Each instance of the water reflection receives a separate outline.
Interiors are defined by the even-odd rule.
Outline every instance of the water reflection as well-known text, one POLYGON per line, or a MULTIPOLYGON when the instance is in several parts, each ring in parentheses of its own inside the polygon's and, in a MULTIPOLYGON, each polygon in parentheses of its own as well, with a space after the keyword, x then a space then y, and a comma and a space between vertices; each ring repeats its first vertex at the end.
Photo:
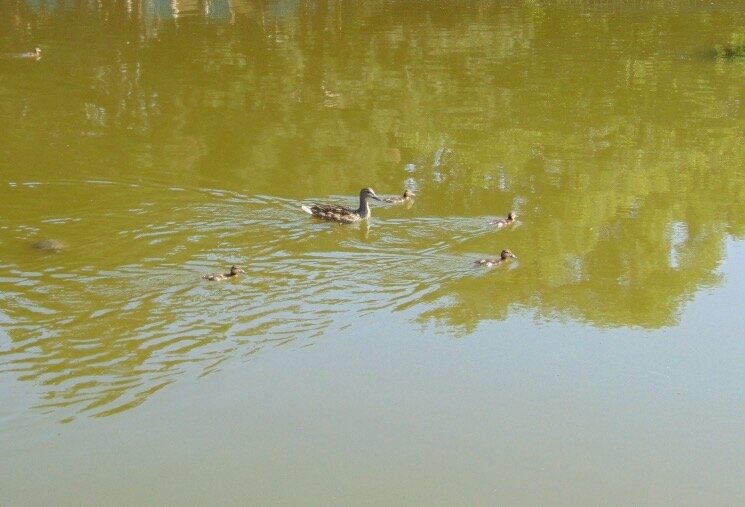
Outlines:
POLYGON ((717 285, 725 238, 745 233, 742 65, 696 59, 705 34, 738 30, 731 14, 679 1, 685 24, 653 5, 628 24, 637 11, 614 13, 588 2, 579 13, 537 5, 412 6, 407 3, 243 2, 25 3, 2 4, 3 50, 40 42, 46 57, 34 62, 0 61, 1 154, 8 160, 0 187, 0 301, 0 371, 42 387, 43 408, 105 416, 137 405, 179 377, 208 375, 232 360, 250 360, 258 351, 290 344, 306 346, 327 335, 353 331, 361 315, 381 315, 402 313, 412 325, 399 333, 436 331, 465 337, 485 321, 506 319, 517 311, 543 319, 575 319, 598 326, 674 326, 685 303, 700 289, 717 285), (299 202, 335 200, 354 205, 356 191, 368 184, 384 195, 414 187, 418 195, 412 206, 375 206, 371 222, 347 227, 315 221, 299 210, 299 202), (214 287, 199 280, 202 275, 233 264, 246 265, 249 275, 214 287), (475 258, 496 256, 505 247, 516 253, 520 262, 488 271, 472 266, 475 258), (520 216, 519 226, 497 231, 488 224, 512 210, 520 216), (30 247, 46 239, 66 245, 54 255, 30 247))
MULTIPOLYGON (((89 259, 82 250, 90 246, 74 246, 52 258, 18 244, 18 263, 4 266, 2 298, 11 318, 6 321, 9 341, 3 348, 2 370, 46 388, 42 407, 63 408, 71 404, 81 412, 106 416, 135 406, 182 374, 207 375, 229 358, 249 358, 258 350, 300 340, 304 344, 354 325, 356 317, 380 311, 401 311, 423 296, 437 290, 447 280, 471 275, 461 259, 447 253, 446 243, 428 249, 426 261, 399 238, 406 229, 429 244, 447 227, 446 221, 383 221, 347 227, 313 221, 299 210, 296 202, 231 196, 219 191, 186 217, 179 204, 182 192, 173 192, 173 197, 161 197, 159 205, 173 206, 174 220, 158 224, 150 222, 156 210, 128 217, 128 227, 116 231, 117 241, 97 244, 97 253, 89 259), (249 276, 212 285, 199 279, 203 272, 226 260, 248 265, 249 276), (118 264, 117 260, 130 258, 130 252, 117 252, 121 248, 142 251, 138 264, 118 264), (240 215, 251 217, 248 221, 223 218, 240 215), (113 266, 101 265, 101 259, 111 259, 113 266)), ((451 221, 454 236, 462 224, 451 221)))
MULTIPOLYGON (((676 238, 679 263, 690 257, 691 269, 669 266, 669 258, 655 258, 654 251, 597 249, 602 258, 595 259, 593 249, 583 258, 568 254, 543 257, 529 250, 530 237, 542 223, 496 233, 486 218, 415 217, 416 209, 379 207, 371 224, 344 226, 315 221, 301 212, 295 201, 246 197, 217 192, 195 209, 185 206, 192 192, 172 192, 156 205, 172 208, 172 219, 159 224, 151 221, 162 212, 156 208, 127 218, 127 227, 115 231, 116 241, 96 242, 96 253, 88 258, 79 245, 52 257, 31 250, 16 253, 21 260, 4 268, 2 299, 9 316, 5 321, 9 342, 3 345, 1 370, 45 387, 43 407, 64 408, 100 416, 131 408, 182 375, 203 376, 217 370, 226 360, 248 359, 259 350, 294 342, 302 346, 353 327, 360 316, 402 311, 425 329, 432 322, 456 335, 466 335, 484 319, 505 319, 513 308, 534 308, 542 318, 554 312, 606 324, 663 325, 670 322, 683 298, 711 276, 717 256, 686 251, 685 242, 692 248, 704 247, 697 239, 676 238), (496 244, 523 244, 519 263, 486 271, 473 265, 473 260, 496 244), (248 275, 219 285, 203 282, 199 276, 229 262, 247 265, 248 275), (136 250, 139 263, 123 263, 136 250)), ((636 236, 635 224, 629 219, 612 236, 636 236)))

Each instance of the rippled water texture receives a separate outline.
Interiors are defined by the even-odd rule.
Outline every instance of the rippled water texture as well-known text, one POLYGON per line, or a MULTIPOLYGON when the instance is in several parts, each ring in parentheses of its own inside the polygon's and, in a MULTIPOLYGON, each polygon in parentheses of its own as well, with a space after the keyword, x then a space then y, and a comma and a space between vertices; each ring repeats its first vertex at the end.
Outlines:
MULTIPOLYGON (((153 447, 164 462, 143 460, 142 473, 185 461, 195 476, 213 468, 182 455, 177 441, 211 442, 235 468, 265 479, 295 469, 288 483, 268 481, 245 496, 216 477, 236 503, 361 503, 395 503, 410 493, 413 503, 605 503, 608 495, 647 504, 677 504, 692 498, 677 486, 698 475, 696 498, 704 502, 721 490, 724 505, 745 500, 736 479, 745 468, 742 444, 727 446, 745 422, 742 326, 742 240, 745 233, 745 58, 745 20, 740 2, 263 2, 255 1, 53 3, 22 1, 0 3, 0 444, 18 464, 0 485, 18 503, 34 481, 21 464, 81 461, 89 445, 127 456, 153 447), (324 201, 356 207, 359 190, 367 185, 384 197, 414 189, 417 197, 401 206, 372 201, 372 219, 351 225, 330 223, 305 214, 299 206, 324 201), (231 265, 245 266, 247 273, 222 282, 205 282, 203 274, 228 271, 231 265), (497 257, 506 248, 518 258, 489 269, 473 264, 476 259, 497 257), (61 453, 45 446, 56 432, 65 432, 61 453), (490 224, 512 210, 519 218, 504 228, 490 224), (561 488, 591 475, 594 486, 561 488), (348 488, 334 491, 328 477, 342 477, 348 488), (454 466, 453 486, 435 488, 454 466), (659 481, 659 497, 649 493, 648 475, 659 481), (163 420, 184 428, 167 437, 163 420), (104 435, 117 430, 126 451, 104 435), (721 480, 700 478, 698 466, 721 480), (391 479, 412 473, 410 485, 391 479)), ((205 491, 193 498, 179 476, 154 486, 157 496, 215 502, 205 491)), ((58 490, 75 505, 64 474, 49 473, 60 482, 33 501, 47 504, 58 490)), ((101 492, 116 493, 119 482, 101 477, 101 492)), ((123 504, 144 502, 124 488, 123 504)))

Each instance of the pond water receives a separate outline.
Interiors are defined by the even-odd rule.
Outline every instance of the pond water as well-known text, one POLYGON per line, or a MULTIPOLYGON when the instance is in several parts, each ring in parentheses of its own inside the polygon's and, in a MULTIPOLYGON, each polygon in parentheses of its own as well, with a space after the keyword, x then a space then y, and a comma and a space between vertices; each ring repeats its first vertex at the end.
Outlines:
POLYGON ((745 60, 720 49, 745 45, 745 12, 737 1, 413 2, 172 1, 44 2, 0 2, 0 433, 0 497, 3 505, 399 504, 732 505, 745 503, 745 346, 742 307, 745 291, 745 60), (416 198, 403 206, 373 202, 371 219, 346 226, 314 219, 299 208, 316 201, 356 205, 360 189, 367 186, 384 196, 415 190, 416 198), (248 273, 216 284, 201 277, 241 264, 248 273), (476 259, 497 256, 507 248, 518 258, 490 269, 474 265, 476 259), (514 210, 517 222, 501 229, 489 224, 514 210))

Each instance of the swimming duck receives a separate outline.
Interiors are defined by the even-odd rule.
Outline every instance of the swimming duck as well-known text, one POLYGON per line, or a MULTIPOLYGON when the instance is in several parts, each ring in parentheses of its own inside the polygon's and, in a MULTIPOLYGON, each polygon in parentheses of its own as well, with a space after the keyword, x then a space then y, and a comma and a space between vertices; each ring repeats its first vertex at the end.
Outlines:
POLYGON ((32 51, 13 55, 13 58, 24 59, 33 59, 38 60, 41 58, 41 54, 42 50, 38 47, 37 47, 32 51))
POLYGON ((475 261, 475 264, 488 267, 495 266, 501 264, 505 262, 510 258, 518 259, 511 251, 505 249, 500 253, 500 258, 496 259, 482 259, 475 261))
POLYGON ((490 222, 489 224, 498 227, 496 228, 501 228, 505 227, 514 223, 516 219, 516 215, 514 212, 510 212, 506 219, 500 219, 490 222))
POLYGON ((360 192, 360 204, 358 209, 349 208, 345 206, 332 204, 315 204, 309 207, 304 205, 301 207, 304 211, 314 216, 328 220, 344 223, 353 223, 370 217, 371 213, 368 201, 371 198, 380 201, 380 199, 371 188, 363 188, 360 192))
POLYGON ((58 253, 66 248, 66 244, 60 240, 54 239, 44 239, 34 242, 31 246, 35 249, 44 252, 58 253))
POLYGON ((406 188, 402 196, 396 196, 386 197, 382 199, 384 202, 394 204, 402 204, 412 199, 416 195, 411 191, 406 188))
POLYGON ((222 281, 238 275, 238 273, 246 273, 242 267, 233 265, 230 269, 230 272, 226 273, 219 273, 209 274, 202 277, 209 281, 222 281))

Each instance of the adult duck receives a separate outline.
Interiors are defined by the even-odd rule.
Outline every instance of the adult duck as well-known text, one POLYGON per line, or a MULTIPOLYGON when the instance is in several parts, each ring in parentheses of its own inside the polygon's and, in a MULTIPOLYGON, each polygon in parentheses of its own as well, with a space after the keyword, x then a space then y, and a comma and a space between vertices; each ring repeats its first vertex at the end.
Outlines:
POLYGON ((229 279, 235 277, 240 273, 245 273, 245 271, 242 267, 233 265, 228 273, 218 273, 210 274, 203 276, 204 279, 210 281, 221 281, 229 279))
POLYGON ((506 262, 511 258, 517 259, 517 256, 510 251, 505 249, 501 253, 499 259, 482 259, 475 261, 475 264, 483 266, 488 267, 496 266, 506 262))
POLYGON ((407 189, 406 188, 402 196, 393 196, 382 198, 382 201, 387 203, 394 204, 401 204, 405 203, 409 201, 415 197, 415 193, 407 189))
POLYGON ((311 206, 302 205, 302 209, 306 212, 316 217, 341 223, 354 223, 368 218, 372 215, 368 202, 369 199, 381 200, 371 188, 363 188, 360 192, 359 197, 360 201, 359 208, 355 209, 340 205, 332 204, 315 204, 311 206))
POLYGON ((514 223, 517 217, 517 215, 513 212, 509 212, 506 219, 500 219, 492 221, 489 224, 498 228, 506 227, 514 223))

